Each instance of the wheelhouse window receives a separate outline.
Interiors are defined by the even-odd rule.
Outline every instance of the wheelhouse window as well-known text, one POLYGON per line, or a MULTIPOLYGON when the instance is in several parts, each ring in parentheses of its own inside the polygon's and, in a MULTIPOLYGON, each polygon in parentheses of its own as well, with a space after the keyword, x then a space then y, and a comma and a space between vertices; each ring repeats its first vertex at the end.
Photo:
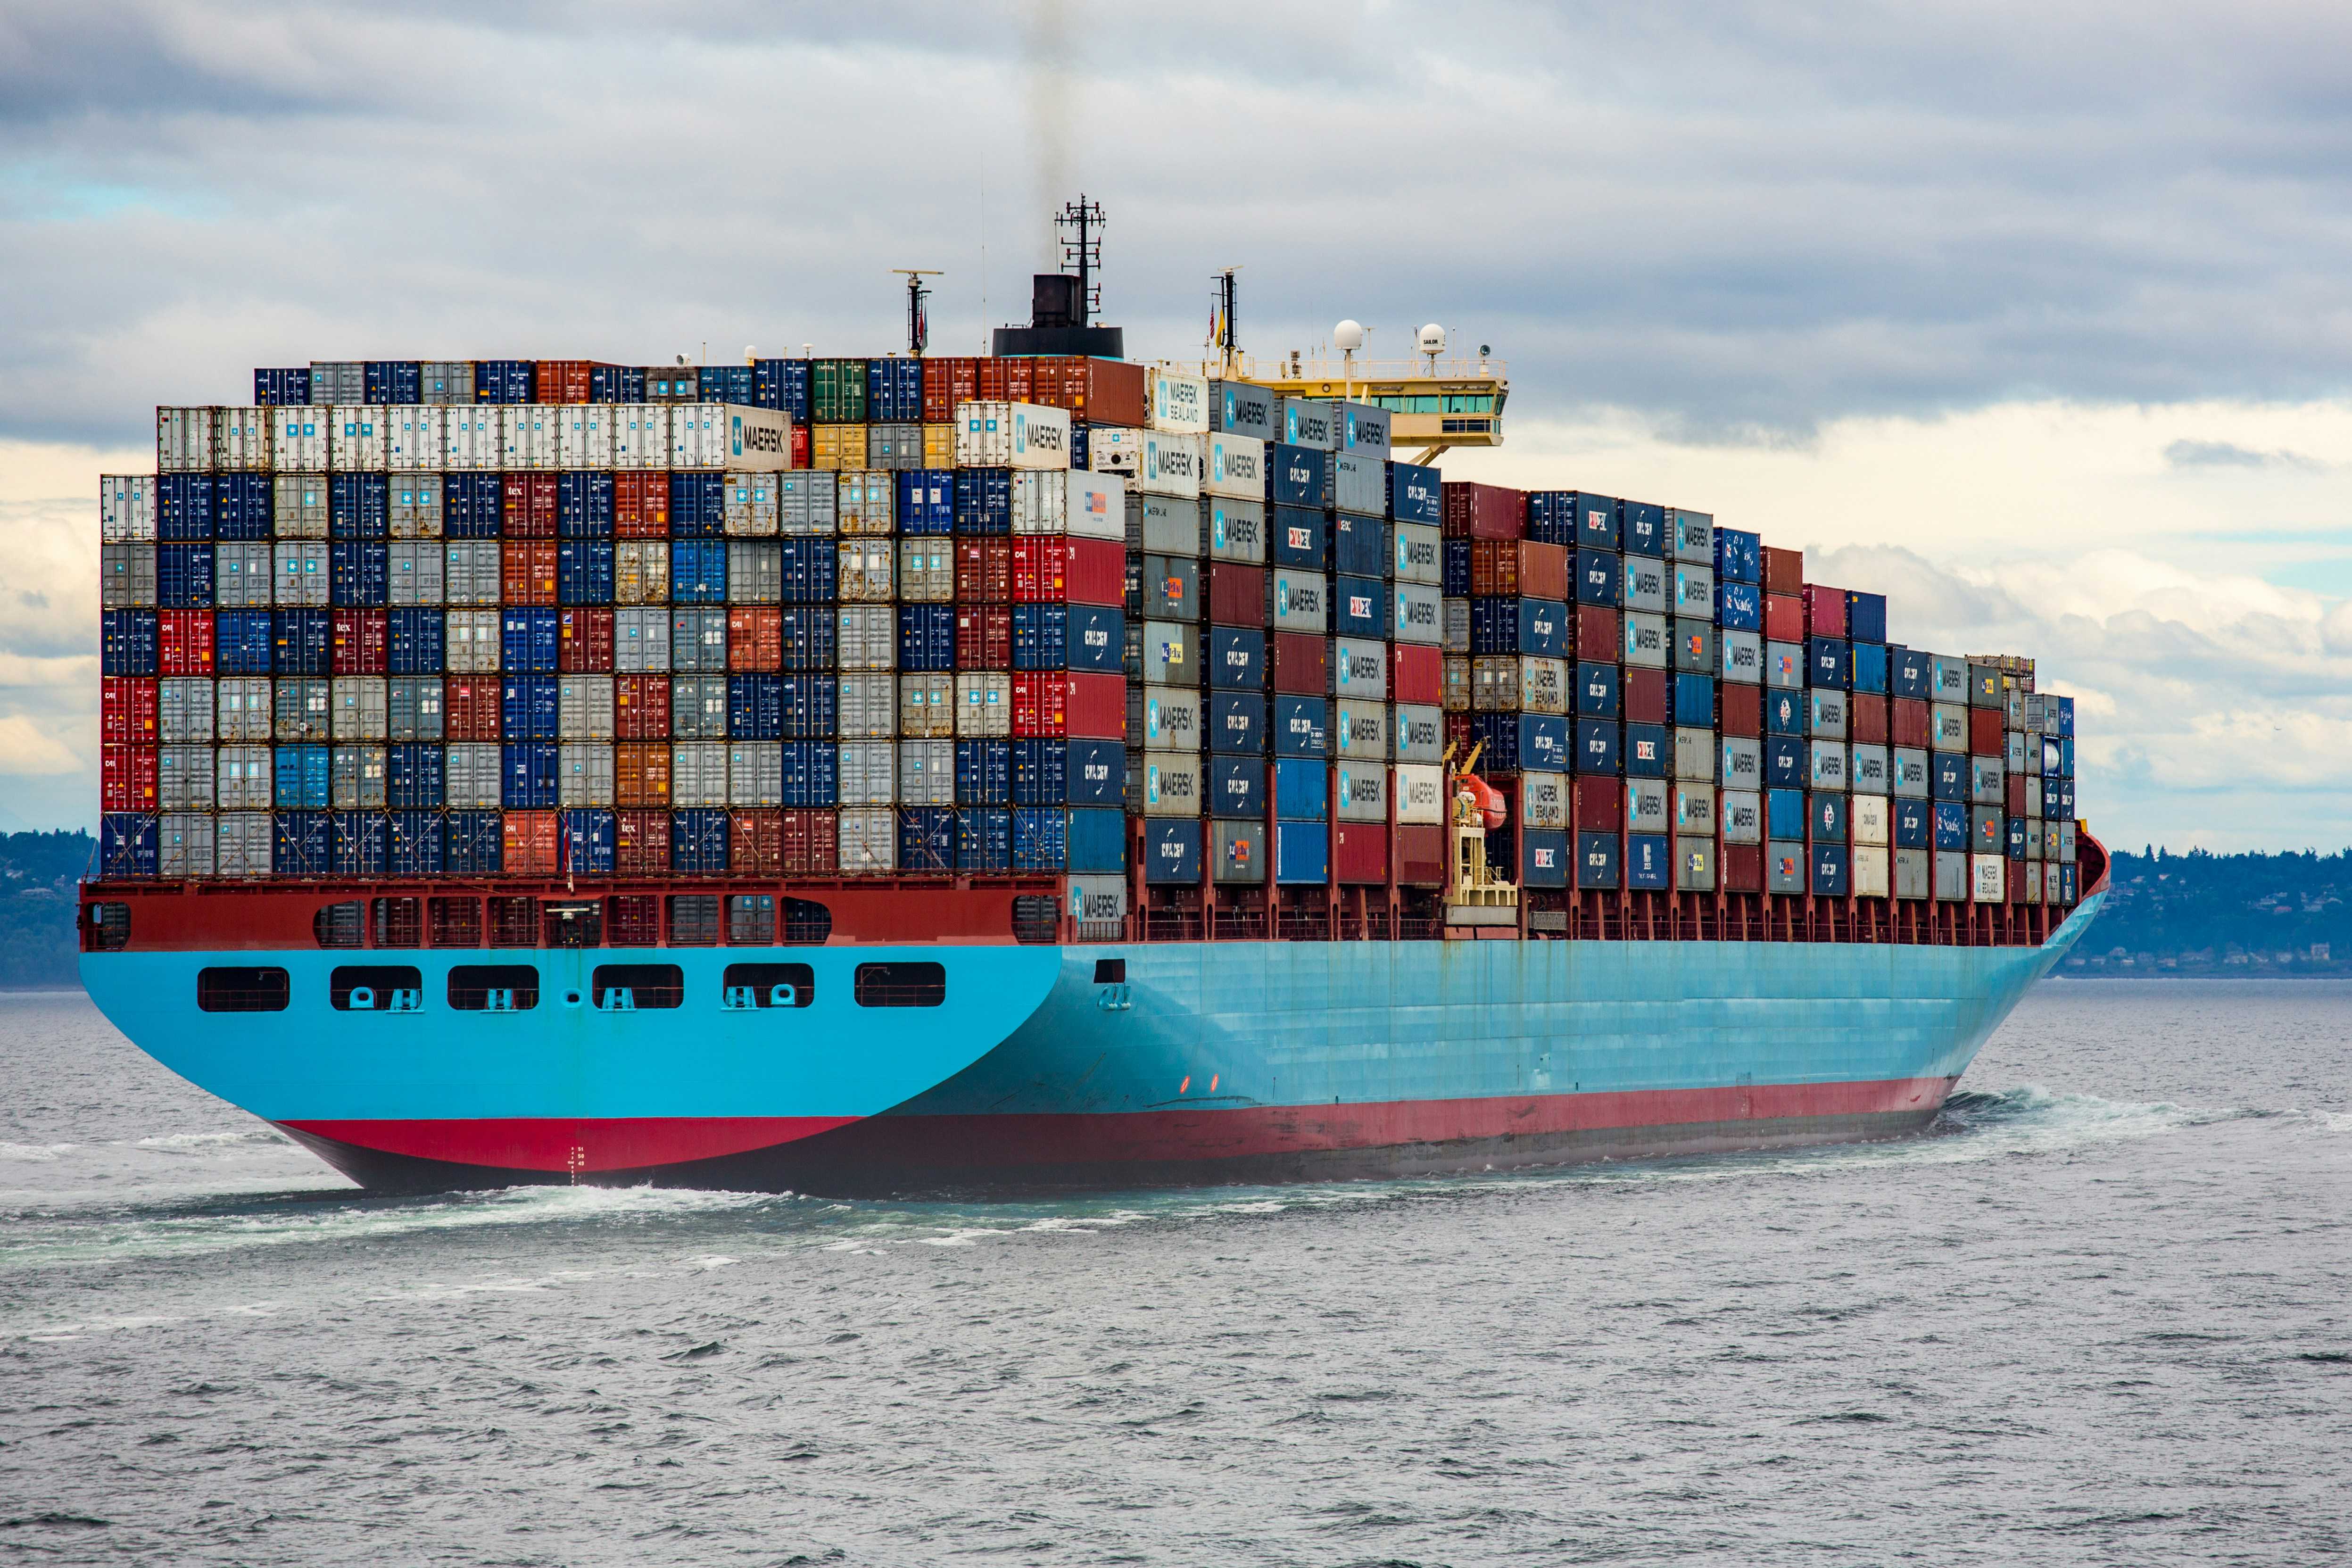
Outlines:
POLYGON ((339 1011, 421 1012, 423 986, 420 970, 411 965, 339 965, 331 971, 330 993, 331 1006, 339 1011))
POLYGON ((684 986, 681 968, 672 964, 610 964, 595 966, 592 974, 592 996, 594 1005, 604 1010, 629 1010, 653 1008, 676 1008, 683 1003, 684 986))
POLYGON ((524 1011, 535 1007, 539 999, 540 976, 536 966, 525 964, 455 965, 448 973, 447 1003, 454 1009, 467 1011, 524 1011))
POLYGON ((282 1011, 289 1006, 289 972, 281 967, 218 966, 201 969, 198 977, 198 1004, 200 1010, 219 1013, 282 1011))
POLYGON ((810 1007, 814 998, 814 974, 811 966, 800 963, 736 963, 726 966, 722 978, 722 998, 729 1008, 810 1007))
POLYGON ((855 973, 855 994, 857 1005, 870 1007, 928 1007, 942 1005, 945 994, 944 965, 934 962, 899 962, 859 964, 855 973))

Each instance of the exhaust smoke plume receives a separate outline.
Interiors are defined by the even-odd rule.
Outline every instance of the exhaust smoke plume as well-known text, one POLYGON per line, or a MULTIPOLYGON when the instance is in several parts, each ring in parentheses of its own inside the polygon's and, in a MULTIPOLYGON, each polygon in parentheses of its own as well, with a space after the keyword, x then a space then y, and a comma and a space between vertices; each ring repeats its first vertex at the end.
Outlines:
POLYGON ((1041 271, 1060 271, 1062 257, 1058 234, 1050 219, 1070 195, 1072 124, 1076 85, 1073 70, 1068 0, 1032 0, 1028 45, 1029 108, 1034 175, 1036 181, 1037 209, 1046 220, 1041 271))

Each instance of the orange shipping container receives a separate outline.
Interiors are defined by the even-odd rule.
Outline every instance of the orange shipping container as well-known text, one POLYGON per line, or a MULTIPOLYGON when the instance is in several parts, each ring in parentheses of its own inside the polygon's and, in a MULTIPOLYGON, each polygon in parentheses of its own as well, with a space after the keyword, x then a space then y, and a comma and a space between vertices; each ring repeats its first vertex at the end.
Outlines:
POLYGON ((1525 596, 1566 601, 1570 595, 1569 579, 1570 551, 1566 546, 1527 541, 1475 540, 1471 544, 1471 594, 1480 596, 1525 596))
POLYGON ((782 668, 782 609, 775 606, 734 606, 728 611, 728 668, 735 673, 776 672, 782 668))
POLYGON ((1804 585, 1803 552, 1766 546, 1761 549, 1764 587, 1768 594, 1801 596, 1804 585))
POLYGON ((669 868, 670 814, 667 811, 624 809, 615 815, 615 870, 618 877, 630 879, 657 879, 667 875, 669 868))
POLYGON ((503 815, 503 850, 502 873, 508 877, 527 876, 551 877, 559 873, 559 817, 554 811, 509 811, 503 815))
POLYGON ((557 603, 558 546, 555 539, 509 539, 502 542, 502 599, 509 605, 551 606, 557 603))
POLYGON ((617 538, 648 539, 667 537, 669 531, 669 476, 667 472, 626 471, 614 474, 614 531, 617 538))
POLYGON ((923 372, 923 421, 931 425, 952 422, 954 405, 976 399, 979 360, 967 356, 946 356, 925 359, 923 372))
POLYGON ((977 384, 980 401, 1033 402, 1032 367, 1034 362, 1031 359, 1015 357, 1007 358, 989 357, 978 361, 977 384))
POLYGON ((1069 410, 1075 418, 1103 424, 1140 427, 1147 420, 1144 367, 1140 363, 1073 356, 1047 356, 1031 361, 1030 403, 1069 410))
POLYGON ((671 735, 671 683, 667 675, 622 675, 615 678, 615 738, 621 741, 667 741, 671 735))
POLYGON ((593 372, 597 367, 594 362, 573 360, 541 360, 536 363, 535 387, 536 400, 542 404, 584 404, 593 401, 593 372))
POLYGON ((729 866, 730 874, 739 877, 781 877, 783 873, 782 812, 771 809, 732 811, 730 816, 729 866))
POLYGON ((614 749, 615 773, 615 803, 622 807, 668 808, 670 802, 670 745, 667 741, 618 742, 614 749))

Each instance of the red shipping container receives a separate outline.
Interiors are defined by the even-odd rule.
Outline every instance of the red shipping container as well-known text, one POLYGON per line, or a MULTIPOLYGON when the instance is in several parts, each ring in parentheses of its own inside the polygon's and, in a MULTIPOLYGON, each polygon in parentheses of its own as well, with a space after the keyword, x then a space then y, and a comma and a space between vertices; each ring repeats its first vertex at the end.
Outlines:
POLYGON ((501 545, 502 580, 502 601, 508 605, 553 606, 557 603, 558 543, 553 538, 542 540, 507 539, 501 545))
POLYGON ((1622 831, 1623 795, 1623 783, 1614 774, 1603 776, 1577 776, 1572 783, 1572 821, 1576 832, 1618 833, 1622 831))
POLYGON ((615 678, 614 717, 617 741, 667 741, 671 735, 671 688, 669 677, 660 675, 622 675, 615 678))
POLYGON ((108 812, 154 812, 158 807, 158 782, 160 767, 160 748, 152 745, 101 745, 101 810, 108 812))
POLYGON ((671 750, 667 740, 655 741, 622 741, 614 746, 615 804, 621 807, 667 809, 671 804, 671 750))
POLYGON ((1596 662, 1616 663, 1620 656, 1620 627, 1617 611, 1605 607, 1579 605, 1575 608, 1575 629, 1573 649, 1577 658, 1596 662))
POLYGON ((159 739, 159 687, 155 678, 101 678, 101 742, 108 744, 152 744, 159 739))
POLYGON ((1012 736, 1016 739, 1055 738, 1066 734, 1066 704, 1068 694, 1067 679, 1045 672, 1014 672, 1012 680, 1012 736))
POLYGON ((1811 584, 1803 586, 1802 595, 1806 609, 1806 636, 1841 639, 1846 636, 1847 595, 1844 589, 1811 584))
POLYGON ((2027 902, 2026 889, 2028 861, 2021 859, 2011 859, 2006 862, 2007 868, 2004 879, 2004 891, 2007 902, 2016 906, 2027 902))
POLYGON ((215 628, 214 611, 199 609, 167 609, 158 612, 159 670, 163 676, 211 676, 215 669, 215 628))
POLYGON ((1388 828, 1386 825, 1341 821, 1334 824, 1331 831, 1333 880, 1346 884, 1384 884, 1387 879, 1389 858, 1388 828))
POLYGON ((777 878, 783 875, 782 812, 772 809, 734 810, 730 815, 729 867, 730 874, 737 877, 777 878))
POLYGON ((1272 636, 1272 686, 1276 692, 1297 695, 1324 696, 1328 692, 1330 645, 1328 639, 1316 634, 1276 632, 1272 636))
POLYGON ((2022 773, 2011 773, 2005 777, 2005 811, 2007 816, 2021 817, 2026 814, 2026 779, 2022 773))
POLYGON ((1969 749, 1972 755, 1999 758, 2005 756, 2001 710, 1990 708, 1971 708, 1969 712, 1969 749))
POLYGON ((1762 733, 1762 688, 1759 685, 1722 682, 1717 687, 1718 726, 1724 735, 1735 738, 1759 739, 1762 733))
POLYGON ((1444 744, 1453 749, 1454 762, 1457 765, 1469 755, 1475 743, 1473 737, 1473 716, 1466 712, 1448 712, 1444 714, 1444 744))
POLYGON ((614 666, 614 612, 609 608, 574 607, 560 612, 559 672, 565 673, 612 673, 614 666))
POLYGON ((1123 605, 1125 553, 1123 543, 1059 535, 1032 535, 1011 540, 1011 591, 1013 603, 1072 603, 1102 605, 1123 605))
POLYGON ((444 681, 444 721, 446 736, 449 742, 490 742, 501 740, 501 683, 497 676, 452 675, 444 681))
POLYGON ((502 874, 509 878, 520 876, 552 877, 562 872, 558 813, 551 811, 507 811, 503 816, 503 847, 502 874))
POLYGON ((1849 699, 1849 728, 1852 741, 1857 743, 1881 745, 1888 744, 1889 727, 1886 697, 1875 694, 1855 694, 1849 699))
POLYGON ((1801 551, 1761 547, 1763 586, 1768 594, 1801 595, 1803 585, 1803 558, 1801 551))
POLYGON ((782 813, 782 875, 789 877, 830 877, 837 874, 837 818, 833 811, 796 809, 782 813))
POLYGON ((1767 594, 1764 600, 1764 635, 1768 640, 1801 643, 1806 638, 1806 605, 1800 595, 1767 594))
POLYGON ((795 469, 805 470, 809 468, 811 457, 811 429, 806 424, 793 424, 789 427, 792 449, 791 467, 795 469))
POLYGON ((508 474, 502 485, 502 537, 509 539, 555 539, 559 531, 558 479, 552 474, 508 474))
POLYGON ((615 537, 630 539, 667 538, 668 534, 669 476, 667 472, 623 471, 614 475, 615 537))
POLYGON ((1053 676, 1067 683, 1065 700, 1066 733, 1073 738, 1126 740, 1126 682, 1122 674, 1075 673, 1053 676))
POLYGON ((957 610, 956 668, 960 670, 1005 670, 1011 668, 1011 619, 1009 608, 980 607, 957 610))
POLYGON ((1461 481, 1445 481, 1442 487, 1444 537, 1494 540, 1517 540, 1525 536, 1526 500, 1523 492, 1504 487, 1461 481))
POLYGON ((586 404, 593 401, 593 374, 597 363, 580 360, 543 360, 536 363, 535 398, 541 404, 586 404))
POLYGON ((780 606, 733 606, 728 610, 728 668, 731 673, 778 672, 782 668, 782 611, 780 606))
POLYGON ((1140 363, 1074 356, 1044 356, 1030 360, 1028 402, 1068 410, 1076 420, 1139 427, 1147 422, 1144 368, 1140 363))
POLYGON ((978 360, 969 356, 942 356, 925 359, 923 366, 923 422, 933 424, 952 422, 955 404, 973 400, 977 395, 978 360))
POLYGON ((1723 889, 1731 892, 1761 892, 1764 888, 1763 846, 1758 845, 1723 845, 1719 852, 1723 889))
POLYGON ((1398 825, 1394 834, 1394 855, 1397 880, 1401 885, 1421 887, 1443 887, 1446 881, 1447 859, 1444 827, 1440 825, 1398 825))
POLYGON ((1930 703, 1925 700, 1895 698, 1890 701, 1892 745, 1903 748, 1926 749, 1929 742, 1930 722, 1930 703))
POLYGON ((383 610, 340 609, 332 612, 331 643, 331 673, 336 676, 381 675, 388 673, 388 611, 383 610))
POLYGON ((1628 668, 1622 670, 1622 706, 1626 722, 1663 724, 1667 722, 1668 673, 1662 669, 1644 668, 1628 668))
POLYGON ((1443 703, 1443 652, 1437 646, 1393 644, 1391 652, 1391 701, 1434 706, 1443 703))
POLYGON ((1564 546, 1523 540, 1503 541, 1480 539, 1471 546, 1471 593, 1480 596, 1528 596, 1562 600, 1569 599, 1570 550, 1564 546))
POLYGON ((1033 360, 1024 357, 987 357, 978 360, 976 377, 979 399, 986 401, 1033 402, 1033 360))
POLYGON ((955 550, 955 597, 959 604, 982 605, 1008 603, 1012 597, 1012 541, 1005 539, 959 539, 955 550))
POLYGON ((670 814, 667 811, 623 809, 615 813, 615 872, 621 879, 646 879, 667 877, 669 869, 670 814))
POLYGON ((1255 628, 1265 625, 1267 605, 1266 568, 1223 561, 1212 561, 1209 565, 1208 616, 1213 625, 1255 628))

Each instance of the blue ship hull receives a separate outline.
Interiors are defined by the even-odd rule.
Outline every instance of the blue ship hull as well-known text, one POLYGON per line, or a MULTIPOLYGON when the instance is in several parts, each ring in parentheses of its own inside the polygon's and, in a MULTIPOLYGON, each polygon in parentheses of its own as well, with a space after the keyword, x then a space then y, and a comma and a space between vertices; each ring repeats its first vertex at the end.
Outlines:
POLYGON ((2038 947, 1774 942, 1533 941, 1153 943, 1088 946, 966 945, 408 952, 176 952, 86 953, 82 979, 101 1009, 136 1044, 188 1080, 280 1126, 370 1188, 415 1191, 563 1180, 832 1193, 1297 1178, 1486 1168, 1902 1134, 1929 1121, 1985 1038, 2096 917, 2096 894, 2038 947), (415 963, 424 982, 418 1012, 338 1011, 329 1005, 331 971, 356 958, 415 963), (448 967, 457 963, 536 964, 541 996, 528 1012, 454 1011, 445 1004, 448 967), (289 1005, 277 1012, 200 1012, 194 1004, 200 969, 265 963, 289 971, 289 1005), (676 963, 686 984, 677 1009, 607 1009, 589 991, 597 964, 676 963), (725 966, 762 960, 807 963, 815 979, 807 1006, 727 1007, 725 966), (856 967, 908 960, 943 965, 945 1000, 931 1006, 859 1006, 856 967))

